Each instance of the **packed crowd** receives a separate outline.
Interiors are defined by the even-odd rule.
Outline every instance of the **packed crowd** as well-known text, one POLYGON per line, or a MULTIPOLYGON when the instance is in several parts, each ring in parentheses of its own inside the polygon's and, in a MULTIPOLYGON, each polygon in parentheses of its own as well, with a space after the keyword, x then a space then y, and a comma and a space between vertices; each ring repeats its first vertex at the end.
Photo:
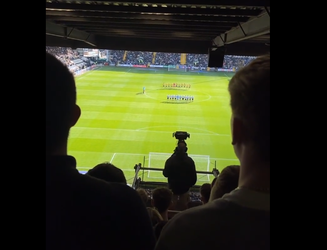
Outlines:
POLYGON ((67 153, 68 137, 71 127, 77 123, 82 110, 76 103, 76 88, 74 78, 67 67, 55 57, 47 52, 46 57, 46 250, 91 249, 116 249, 129 250, 133 249, 152 250, 195 250, 228 249, 239 250, 243 249, 266 250, 270 249, 270 55, 259 57, 235 73, 228 85, 232 115, 231 127, 232 135, 232 146, 240 162, 240 166, 227 166, 213 182, 202 185, 200 189, 201 201, 190 203, 188 191, 178 195, 169 186, 155 189, 150 196, 142 189, 135 190, 127 185, 123 171, 108 163, 99 164, 83 175, 76 168, 76 159, 67 153))
POLYGON ((126 54, 126 59, 124 62, 125 64, 140 65, 145 65, 152 64, 153 53, 151 52, 133 51, 128 51, 126 54))
POLYGON ((118 63, 123 63, 123 60, 125 52, 124 50, 112 50, 111 49, 110 54, 108 61, 110 64, 114 64, 116 65, 118 63))
POLYGON ((155 65, 166 65, 164 66, 171 65, 175 65, 180 64, 181 54, 175 53, 167 53, 157 52, 155 58, 155 65))
POLYGON ((254 59, 255 59, 255 57, 245 56, 237 56, 225 55, 224 59, 224 63, 223 68, 230 69, 231 69, 235 68, 237 70, 243 67, 248 64, 248 63, 254 59))
POLYGON ((72 48, 66 47, 54 47, 46 46, 46 51, 49 53, 54 55, 55 56, 62 62, 67 66, 72 66, 73 64, 72 60, 73 61, 75 59, 79 59, 79 55, 78 55, 77 51, 70 49, 72 48))
POLYGON ((95 63, 94 62, 80 54, 79 54, 77 50, 74 50, 68 47, 54 47, 46 46, 46 52, 47 52, 53 55, 57 58, 63 63, 73 72, 90 66, 95 63))
MULTIPOLYGON (((118 63, 122 64, 137 65, 146 65, 150 64, 167 66, 170 65, 177 65, 181 63, 181 54, 175 53, 165 53, 159 52, 154 54, 153 52, 127 51, 121 50, 111 50, 109 54, 108 63, 117 65, 118 63)), ((90 66, 93 62, 79 54, 76 50, 72 50, 71 48, 57 47, 46 47, 46 51, 54 55, 66 65, 72 69, 73 67, 76 68, 75 65, 79 69, 90 66), (78 65, 73 61, 77 59, 82 59, 83 64, 78 65)), ((226 55, 224 61, 223 69, 235 69, 237 70, 243 67, 256 57, 240 56, 236 56, 226 55)), ((204 54, 186 54, 186 65, 189 67, 195 67, 206 68, 208 63, 208 55, 204 54)))
MULTIPOLYGON (((201 195, 200 190, 196 191, 190 191, 189 194, 189 202, 196 202, 201 201, 201 195)), ((148 199, 151 199, 153 191, 153 189, 145 188, 144 187, 145 192, 146 192, 148 197, 150 198, 148 199)))
POLYGON ((208 55, 204 54, 187 54, 187 65, 191 67, 193 66, 196 67, 207 67, 208 63, 208 55))

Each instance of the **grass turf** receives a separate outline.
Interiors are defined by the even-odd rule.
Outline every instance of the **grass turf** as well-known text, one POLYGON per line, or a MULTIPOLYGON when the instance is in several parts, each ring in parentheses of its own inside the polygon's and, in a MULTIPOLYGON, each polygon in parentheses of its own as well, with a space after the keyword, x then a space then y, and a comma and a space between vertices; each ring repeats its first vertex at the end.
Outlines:
MULTIPOLYGON (((235 156, 231 145, 230 128, 230 116, 229 95, 227 90, 228 82, 233 73, 199 73, 173 72, 154 70, 103 67, 76 78, 77 90, 77 102, 82 110, 82 114, 76 126, 71 129, 69 143, 69 154, 76 157, 79 170, 85 171, 104 161, 111 162, 123 170, 130 184, 134 176, 134 164, 144 162, 146 167, 163 168, 165 160, 170 156, 176 145, 177 140, 171 136, 176 130, 187 131, 191 136, 187 139, 189 155, 195 160, 197 169, 203 171, 211 171, 215 165, 220 171, 227 165, 239 163, 235 156), (172 101, 167 100, 167 96, 172 94, 189 95, 194 96, 194 102, 172 101), (184 83, 191 84, 191 88, 171 88, 163 87, 163 83, 184 83), (145 95, 141 92, 145 86, 145 95)), ((144 175, 146 181, 166 181, 161 172, 147 171, 144 175)), ((212 181, 213 176, 198 174, 198 185, 212 181)))

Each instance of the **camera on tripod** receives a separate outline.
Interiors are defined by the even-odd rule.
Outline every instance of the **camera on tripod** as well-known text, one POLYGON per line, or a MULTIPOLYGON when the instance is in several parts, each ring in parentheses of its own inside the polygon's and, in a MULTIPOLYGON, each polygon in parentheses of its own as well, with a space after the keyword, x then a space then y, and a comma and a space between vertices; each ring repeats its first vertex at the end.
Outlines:
POLYGON ((174 136, 177 140, 181 141, 184 141, 188 138, 190 138, 190 134, 184 131, 177 131, 173 133, 173 138, 174 136))

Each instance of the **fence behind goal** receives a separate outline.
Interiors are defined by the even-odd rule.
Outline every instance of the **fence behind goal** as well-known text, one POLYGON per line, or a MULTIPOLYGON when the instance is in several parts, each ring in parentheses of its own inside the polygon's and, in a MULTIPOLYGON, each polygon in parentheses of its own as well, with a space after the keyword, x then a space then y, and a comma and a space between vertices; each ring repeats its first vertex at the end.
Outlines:
MULTIPOLYGON (((158 168, 163 169, 166 161, 172 154, 167 153, 151 152, 150 151, 147 164, 148 165, 144 167, 153 168, 158 168)), ((212 165, 211 167, 210 156, 208 155, 195 155, 189 154, 190 157, 194 160, 197 172, 198 171, 211 171, 213 167, 212 165)), ((149 170, 148 172, 147 170, 147 175, 148 179, 162 179, 164 178, 162 172, 163 171, 154 171, 149 170)), ((209 175, 207 174, 197 174, 197 178, 199 182, 207 182, 211 179, 209 175)))

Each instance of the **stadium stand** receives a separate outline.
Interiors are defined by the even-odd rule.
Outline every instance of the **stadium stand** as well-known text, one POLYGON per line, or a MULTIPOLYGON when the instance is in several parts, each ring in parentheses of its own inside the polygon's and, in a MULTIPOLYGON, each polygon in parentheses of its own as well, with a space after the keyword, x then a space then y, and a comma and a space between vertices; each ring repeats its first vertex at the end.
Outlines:
MULTIPOLYGON (((102 54, 105 59, 101 61, 102 63, 113 66, 124 66, 143 65, 145 66, 152 65, 154 60, 154 65, 159 66, 167 66, 169 65, 174 67, 181 64, 181 58, 182 54, 176 53, 165 53, 157 52, 159 53, 134 51, 112 50, 100 50, 97 54, 102 54)), ((87 58, 83 55, 83 51, 79 49, 66 48, 62 47, 51 47, 47 46, 46 51, 54 55, 66 65, 69 67, 70 71, 75 72, 88 68, 100 61, 98 56, 91 57, 87 58)), ((250 56, 238 56, 226 55, 224 61, 223 70, 235 71, 243 67, 256 57, 250 56)), ((185 66, 191 70, 196 69, 207 70, 208 55, 204 54, 185 54, 186 58, 186 64, 185 66)))
POLYGON ((152 63, 153 53, 151 52, 130 51, 129 51, 128 51, 126 55, 126 60, 123 62, 127 64, 138 65, 147 65, 152 63))

